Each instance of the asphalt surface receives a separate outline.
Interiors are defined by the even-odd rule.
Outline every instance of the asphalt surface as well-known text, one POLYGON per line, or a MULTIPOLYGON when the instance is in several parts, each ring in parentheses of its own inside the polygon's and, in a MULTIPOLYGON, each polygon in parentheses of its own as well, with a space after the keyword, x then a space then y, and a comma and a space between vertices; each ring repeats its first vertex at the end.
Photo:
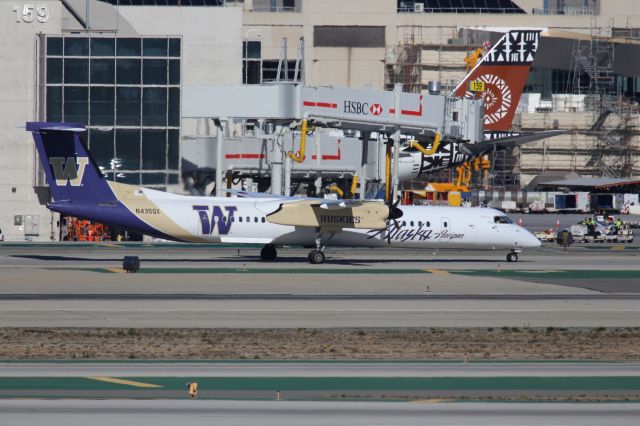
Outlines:
POLYGON ((0 301, 0 325, 13 327, 115 327, 138 328, 197 328, 201 327, 248 328, 279 328, 392 327, 450 326, 469 327, 527 326, 532 327, 634 327, 640 325, 640 305, 638 300, 572 300, 568 298, 563 300, 514 301, 492 300, 447 300, 385 301, 277 301, 265 300, 243 301, 205 301, 195 300, 133 301, 108 300, 96 301, 0 301))
POLYGON ((546 327, 577 326, 640 326, 640 248, 638 244, 607 246, 600 245, 572 247, 566 253, 553 244, 523 253, 519 263, 506 263, 500 251, 448 251, 381 249, 330 249, 327 264, 310 266, 306 260, 307 249, 287 248, 279 250, 279 262, 261 262, 257 256, 260 247, 171 244, 61 244, 4 244, 0 246, 0 327, 239 327, 243 328, 302 327, 518 326, 546 327), (138 255, 142 260, 139 274, 124 274, 120 267, 124 255, 138 255))
POLYGON ((240 362, 113 362, 66 363, 62 362, 31 362, 27 363, 9 362, 0 363, 0 377, 75 377, 98 376, 121 377, 156 377, 169 375, 187 377, 386 377, 549 377, 553 376, 572 377, 594 377, 631 376, 640 378, 640 362, 542 362, 471 362, 467 364, 450 362, 259 362, 244 361, 240 362))
POLYGON ((91 401, 81 400, 0 400, 0 419, 4 424, 17 425, 45 424, 52 426, 134 424, 138 426, 159 426, 181 424, 214 424, 235 425, 258 424, 268 426, 277 426, 298 424, 313 425, 476 425, 523 425, 595 425, 599 426, 618 425, 636 425, 640 414, 640 404, 597 404, 525 403, 470 403, 460 404, 442 403, 438 404, 365 402, 215 401, 140 401, 118 400, 91 401))

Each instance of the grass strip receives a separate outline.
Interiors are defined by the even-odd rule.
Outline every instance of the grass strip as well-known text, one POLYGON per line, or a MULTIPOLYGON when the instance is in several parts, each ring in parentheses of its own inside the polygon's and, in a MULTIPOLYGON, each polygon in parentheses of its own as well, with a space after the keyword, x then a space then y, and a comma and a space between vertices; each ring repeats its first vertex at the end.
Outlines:
MULTIPOLYGON (((405 377, 206 377, 202 378, 192 377, 121 377, 120 379, 143 382, 161 386, 166 390, 183 390, 188 382, 197 381, 201 390, 253 391, 275 390, 288 391, 390 391, 431 390, 435 391, 468 390, 564 390, 589 391, 640 390, 640 381, 638 377, 537 377, 429 377, 425 378, 405 377)), ((123 384, 97 381, 81 377, 0 377, 0 390, 131 390, 132 388, 123 384)))

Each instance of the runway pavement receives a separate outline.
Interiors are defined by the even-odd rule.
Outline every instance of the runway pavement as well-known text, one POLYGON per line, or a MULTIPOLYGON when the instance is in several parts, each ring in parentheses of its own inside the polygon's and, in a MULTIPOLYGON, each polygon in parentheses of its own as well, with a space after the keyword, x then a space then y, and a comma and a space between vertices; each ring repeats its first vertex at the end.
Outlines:
POLYGON ((167 375, 185 377, 392 377, 549 377, 557 376, 568 377, 640 377, 640 362, 471 362, 467 364, 459 362, 369 362, 365 361, 345 362, 271 362, 257 361, 213 362, 28 362, 0 362, 0 377, 79 377, 98 376, 121 377, 159 377, 167 375))
POLYGON ((566 253, 552 244, 524 253, 518 263, 508 263, 503 260, 504 253, 489 251, 447 251, 383 249, 330 249, 327 264, 311 265, 306 262, 306 249, 292 248, 280 250, 280 261, 271 263, 259 261, 257 247, 172 244, 62 244, 4 244, 0 246, 0 326, 17 327, 298 327, 529 326, 535 327, 560 326, 640 326, 640 249, 639 245, 593 246, 573 247, 566 253), (138 255, 141 259, 141 273, 122 274, 121 260, 124 255, 138 255))
POLYGON ((640 404, 614 404, 504 403, 468 403, 462 404, 434 403, 326 402, 252 401, 137 401, 28 400, 0 401, 0 419, 4 424, 19 425, 45 424, 55 426, 134 424, 140 426, 159 426, 181 424, 214 424, 235 425, 258 424, 266 426, 277 426, 299 424, 310 425, 450 425, 455 426, 472 425, 476 426, 489 425, 583 425, 605 426, 612 425, 637 425, 637 420, 640 416, 640 404))

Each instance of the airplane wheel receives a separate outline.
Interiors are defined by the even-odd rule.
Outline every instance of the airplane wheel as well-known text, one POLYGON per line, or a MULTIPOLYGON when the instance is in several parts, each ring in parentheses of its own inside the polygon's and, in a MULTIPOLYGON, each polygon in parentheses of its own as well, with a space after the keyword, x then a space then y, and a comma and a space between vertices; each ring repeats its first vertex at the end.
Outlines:
POLYGON ((277 251, 274 245, 265 245, 261 250, 260 255, 262 259, 263 260, 268 261, 272 261, 276 259, 277 255, 277 251))
POLYGON ((518 257, 516 253, 511 253, 507 254, 506 260, 509 262, 516 262, 518 261, 518 257))
POLYGON ((323 252, 318 250, 314 250, 309 253, 308 257, 311 264, 322 264, 325 260, 325 256, 323 252))

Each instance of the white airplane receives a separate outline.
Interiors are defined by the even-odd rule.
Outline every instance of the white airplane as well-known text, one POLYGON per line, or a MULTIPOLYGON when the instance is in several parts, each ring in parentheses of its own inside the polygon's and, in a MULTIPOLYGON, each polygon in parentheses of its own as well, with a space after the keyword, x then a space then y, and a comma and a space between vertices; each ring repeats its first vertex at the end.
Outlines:
POLYGON ((125 228, 156 237, 177 241, 264 244, 260 254, 263 260, 274 260, 277 256, 277 247, 284 245, 316 246, 308 255, 310 263, 319 264, 325 261, 324 249, 327 245, 361 247, 485 248, 508 250, 507 261, 516 261, 522 248, 539 247, 541 242, 525 229, 512 223, 503 212, 488 208, 463 208, 389 205, 377 200, 332 200, 275 196, 266 194, 238 193, 249 197, 218 197, 184 196, 106 180, 92 160, 84 142, 85 128, 77 125, 61 123, 29 122, 26 127, 32 133, 51 192, 52 200, 47 207, 56 212, 125 228))
POLYGON ((539 46, 540 30, 511 30, 504 34, 465 77, 452 92, 454 96, 471 98, 479 95, 484 101, 484 119, 485 141, 474 143, 445 136, 436 142, 434 135, 420 135, 415 137, 417 143, 426 151, 435 151, 428 154, 422 153, 415 144, 403 147, 399 153, 398 176, 401 181, 410 181, 441 170, 455 167, 495 150, 502 150, 565 133, 559 130, 515 134, 511 132, 512 122, 535 56, 539 46), (481 92, 472 92, 469 86, 476 82, 481 82, 485 89, 481 92))

